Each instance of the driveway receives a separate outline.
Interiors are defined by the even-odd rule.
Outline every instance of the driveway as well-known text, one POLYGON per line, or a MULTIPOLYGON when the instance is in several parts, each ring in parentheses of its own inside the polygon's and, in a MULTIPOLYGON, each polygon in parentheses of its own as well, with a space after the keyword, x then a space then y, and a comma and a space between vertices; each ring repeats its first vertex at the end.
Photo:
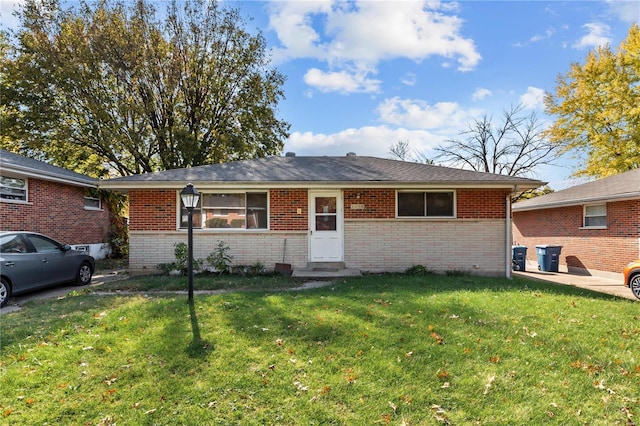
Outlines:
POLYGON ((36 291, 13 297, 12 297, 4 307, 0 308, 0 315, 20 310, 22 305, 33 300, 63 297, 72 291, 84 289, 98 286, 108 282, 116 281, 128 278, 126 271, 114 270, 112 271, 100 271, 92 277, 91 283, 87 286, 79 286, 68 284, 63 284, 58 286, 36 291))
POLYGON ((562 264, 558 272, 551 272, 539 271, 537 268, 537 263, 533 263, 528 261, 526 265, 526 271, 514 271, 513 274, 531 279, 545 281, 555 283, 561 285, 569 285, 633 300, 640 302, 633 294, 631 290, 623 285, 623 279, 622 274, 612 274, 612 277, 605 277, 593 275, 588 275, 574 274, 562 269, 562 264))

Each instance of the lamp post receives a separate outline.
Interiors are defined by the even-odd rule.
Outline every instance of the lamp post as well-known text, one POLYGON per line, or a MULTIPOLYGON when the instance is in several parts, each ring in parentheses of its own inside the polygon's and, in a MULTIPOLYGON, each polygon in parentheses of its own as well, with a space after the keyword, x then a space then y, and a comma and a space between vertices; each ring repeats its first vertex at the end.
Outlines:
POLYGON ((199 193, 193 185, 189 182, 180 193, 182 202, 188 212, 188 301, 193 303, 193 226, 193 210, 197 205, 200 197, 199 193))

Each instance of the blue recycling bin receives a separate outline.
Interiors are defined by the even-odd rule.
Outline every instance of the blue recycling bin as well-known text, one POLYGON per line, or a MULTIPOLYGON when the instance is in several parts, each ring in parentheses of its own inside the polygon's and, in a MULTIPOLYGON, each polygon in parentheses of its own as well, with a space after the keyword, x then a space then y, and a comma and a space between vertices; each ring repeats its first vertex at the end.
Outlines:
POLYGON ((526 271, 526 260, 527 246, 512 246, 512 269, 515 271, 526 271))
POLYGON ((552 245, 536 245, 536 251, 538 262, 538 269, 542 271, 549 272, 558 272, 559 263, 562 246, 552 245))

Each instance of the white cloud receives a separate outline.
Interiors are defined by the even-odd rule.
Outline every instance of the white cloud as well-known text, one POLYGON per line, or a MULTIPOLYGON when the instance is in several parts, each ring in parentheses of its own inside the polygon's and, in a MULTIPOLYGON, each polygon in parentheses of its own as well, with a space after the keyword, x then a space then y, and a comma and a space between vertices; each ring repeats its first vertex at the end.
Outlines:
POLYGON ((640 23, 640 3, 636 0, 623 0, 607 0, 607 4, 608 4, 611 11, 616 17, 622 21, 634 23, 632 22, 640 23))
POLYGON ((335 92, 352 93, 356 92, 375 93, 379 91, 380 81, 366 78, 366 75, 361 73, 351 74, 347 71, 331 72, 324 72, 316 68, 313 68, 308 70, 304 77, 305 83, 323 92, 335 92))
POLYGON ((525 108, 532 109, 544 109, 544 97, 545 91, 542 89, 529 86, 526 93, 520 96, 520 102, 525 108))
POLYGON ((476 101, 481 100, 487 97, 492 95, 492 94, 491 90, 484 88, 479 87, 475 90, 472 96, 472 100, 476 101))
POLYGON ((585 24, 582 28, 586 29, 587 33, 580 40, 575 43, 572 47, 576 49, 589 48, 601 46, 611 43, 610 28, 607 24, 594 22, 585 24))
POLYGON ((443 135, 434 133, 424 130, 411 130, 403 128, 394 129, 386 126, 364 126, 366 127, 348 129, 332 134, 315 134, 311 132, 293 132, 285 143, 285 152, 293 151, 299 156, 312 156, 317 155, 342 156, 349 152, 353 152, 363 156, 374 156, 384 158, 391 158, 389 147, 401 140, 409 143, 412 149, 427 155, 435 147, 445 142, 448 137, 443 135))
POLYGON ((465 110, 458 104, 454 102, 439 102, 432 106, 425 101, 413 99, 402 99, 398 97, 383 100, 378 106, 378 113, 381 121, 385 123, 419 129, 441 129, 461 128, 465 122, 469 121, 475 116, 479 115, 480 110, 465 110))
POLYGON ((459 71, 469 71, 475 68, 481 59, 473 40, 464 37, 461 33, 463 21, 455 15, 457 4, 434 1, 376 1, 358 0, 350 2, 334 0, 330 1, 279 1, 270 3, 270 26, 276 33, 282 46, 273 50, 273 57, 276 62, 300 58, 310 58, 325 62, 333 72, 338 72, 345 66, 374 72, 378 62, 400 58, 405 58, 418 62, 434 56, 440 57, 445 65, 456 64, 459 71))
POLYGON ((409 86, 414 86, 417 82, 417 77, 415 73, 408 72, 401 80, 402 84, 409 86))
POLYGON ((535 43, 542 40, 551 38, 555 33, 555 29, 551 28, 548 28, 545 32, 544 34, 537 34, 530 38, 530 41, 535 43))

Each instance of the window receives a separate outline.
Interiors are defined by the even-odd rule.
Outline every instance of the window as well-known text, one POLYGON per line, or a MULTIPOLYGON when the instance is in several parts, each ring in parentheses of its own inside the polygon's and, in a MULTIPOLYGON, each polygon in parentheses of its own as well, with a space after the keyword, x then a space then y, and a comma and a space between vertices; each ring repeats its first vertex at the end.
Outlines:
POLYGON ((416 192, 406 192, 397 192, 397 213, 398 217, 454 217, 454 191, 416 192))
MULTIPOLYGON (((267 205, 267 192, 248 192, 246 193, 201 193, 199 202, 193 213, 193 222, 194 228, 211 229, 267 229, 268 222, 267 205)), ((188 211, 181 205, 181 212, 180 227, 187 228, 188 211)))
POLYGON ((597 205, 590 205, 584 207, 584 228, 593 227, 598 227, 602 228, 607 226, 606 215, 606 204, 601 204, 597 205))
POLYGON ((101 209, 101 200, 99 195, 98 190, 91 188, 86 188, 84 191, 84 208, 87 209, 97 210, 101 209))
POLYGON ((27 183, 27 179, 21 178, 17 178, 6 176, 0 176, 0 199, 5 200, 27 201, 27 190, 28 188, 27 183))

